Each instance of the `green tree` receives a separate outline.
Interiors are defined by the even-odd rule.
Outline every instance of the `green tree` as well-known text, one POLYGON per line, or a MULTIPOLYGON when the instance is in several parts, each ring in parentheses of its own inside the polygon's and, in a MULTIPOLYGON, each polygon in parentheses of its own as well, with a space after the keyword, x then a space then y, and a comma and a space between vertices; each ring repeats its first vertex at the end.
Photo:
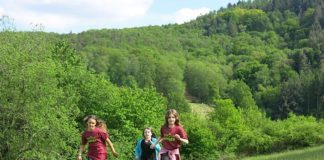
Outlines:
POLYGON ((185 91, 185 87, 183 81, 182 83, 183 77, 183 70, 177 65, 171 62, 169 62, 165 60, 161 60, 157 65, 156 81, 155 84, 157 89, 161 94, 167 98, 168 102, 168 107, 170 108, 174 108, 180 111, 186 111, 190 110, 188 105, 185 101, 184 95, 185 91))
MULTIPOLYGON (((50 46, 55 46, 54 42, 48 40, 40 34, 29 33, 1 32, 0 47, 2 61, 0 63, 1 68, 0 75, 0 81, 1 85, 0 90, 0 97, 2 100, 0 108, 1 113, 0 117, 3 121, 0 122, 1 130, 0 139, 2 142, 0 149, 0 159, 68 159, 74 156, 75 150, 79 135, 76 126, 75 119, 78 114, 78 110, 76 103, 78 98, 73 90, 60 86, 61 80, 67 76, 57 77, 66 71, 63 63, 58 63, 51 59, 51 50, 50 46)), ((61 52, 68 54, 67 52, 61 52)))
POLYGON ((235 106, 245 108, 255 108, 256 106, 255 102, 252 95, 250 88, 242 81, 235 80, 230 82, 227 90, 228 98, 232 99, 232 100, 235 105, 235 106))
POLYGON ((215 133, 216 137, 217 141, 218 139, 217 145, 217 149, 226 153, 236 153, 240 142, 239 143, 241 136, 243 136, 246 129, 243 118, 239 111, 234 105, 230 99, 217 99, 219 100, 215 100, 215 108, 213 112, 211 114, 211 120, 213 123, 213 127, 212 127, 215 133))
POLYGON ((193 113, 183 113, 185 114, 181 114, 181 122, 183 125, 189 139, 189 143, 187 145, 183 145, 181 148, 181 154, 182 158, 183 156, 187 159, 210 159, 210 160, 219 158, 219 151, 214 149, 217 147, 217 140, 215 134, 211 128, 212 124, 209 122, 207 117, 202 117, 193 113))
POLYGON ((189 61, 185 70, 185 74, 186 87, 190 94, 196 97, 197 97, 204 102, 211 102, 212 99, 220 97, 220 90, 226 87, 226 81, 222 74, 216 71, 220 69, 215 67, 216 66, 197 61, 197 62, 193 61, 189 61))

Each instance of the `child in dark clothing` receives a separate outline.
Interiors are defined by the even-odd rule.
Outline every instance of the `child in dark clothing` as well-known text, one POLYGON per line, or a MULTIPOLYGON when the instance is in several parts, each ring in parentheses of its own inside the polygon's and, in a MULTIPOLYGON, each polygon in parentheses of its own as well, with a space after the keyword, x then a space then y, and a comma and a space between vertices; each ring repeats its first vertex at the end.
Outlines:
POLYGON ((152 137, 153 135, 152 129, 149 127, 144 129, 143 134, 144 139, 139 140, 137 143, 135 150, 135 159, 138 160, 157 160, 158 158, 158 154, 160 150, 161 149, 159 144, 155 145, 153 144, 157 143, 157 139, 154 137, 152 137))

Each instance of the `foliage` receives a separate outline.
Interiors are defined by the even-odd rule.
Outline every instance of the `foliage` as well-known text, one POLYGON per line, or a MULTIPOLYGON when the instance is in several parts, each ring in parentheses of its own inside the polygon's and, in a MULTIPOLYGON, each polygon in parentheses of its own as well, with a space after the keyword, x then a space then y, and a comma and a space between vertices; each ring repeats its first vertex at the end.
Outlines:
MULTIPOLYGON (((77 97, 74 91, 64 87, 60 87, 60 78, 64 78, 67 76, 61 77, 56 76, 65 71, 61 63, 57 63, 50 58, 52 54, 46 43, 46 38, 39 35, 18 34, 13 32, 2 32, 0 49, 1 51, 1 79, 1 91, 0 96, 2 100, 0 108, 1 112, 0 116, 3 121, 1 121, 1 134, 0 138, 2 142, 0 149, 0 159, 67 159, 75 154, 74 149, 78 140, 78 133, 74 119, 78 114, 78 108, 76 107, 77 97)), ((55 46, 55 44, 50 45, 55 46)))
POLYGON ((195 62, 189 61, 186 68, 184 75, 185 75, 185 80, 187 85, 187 89, 190 93, 192 95, 200 99, 204 102, 211 102, 213 98, 220 97, 220 90, 224 88, 226 86, 226 82, 220 71, 216 72, 218 71, 216 70, 221 70, 215 66, 211 65, 207 66, 207 65, 201 62, 195 62))
POLYGON ((84 130, 83 117, 90 114, 95 114, 107 122, 110 136, 118 151, 121 159, 132 159, 135 140, 141 136, 142 127, 151 126, 157 131, 163 123, 164 111, 168 108, 175 108, 183 115, 185 127, 188 132, 190 143, 182 148, 184 158, 192 159, 213 158, 234 159, 240 156, 259 154, 316 145, 323 143, 323 126, 322 119, 324 115, 324 80, 324 43, 324 21, 323 2, 319 0, 255 0, 253 1, 240 1, 236 4, 229 4, 228 8, 210 12, 190 22, 181 25, 173 24, 123 29, 113 29, 91 30, 77 34, 60 35, 38 31, 30 32, 16 32, 10 18, 5 16, 0 19, 0 118, 4 121, 0 122, 1 134, 0 159, 72 159, 78 147, 80 138, 79 133, 84 130), (185 95, 198 97, 201 102, 210 104, 214 109, 210 115, 202 118, 191 113, 185 95))
POLYGON ((113 108, 109 108, 106 114, 107 114, 106 118, 111 120, 111 127, 119 130, 119 132, 122 132, 122 136, 130 137, 128 138, 133 139, 138 138, 138 135, 142 135, 142 131, 144 127, 151 126, 155 131, 159 130, 160 125, 164 123, 164 114, 166 110, 166 103, 164 98, 157 94, 155 90, 151 89, 144 89, 146 90, 138 89, 132 89, 122 88, 118 91, 121 93, 121 103, 119 107, 113 108), (132 130, 138 131, 135 133, 133 133, 132 130))
POLYGON ((193 114, 181 114, 181 120, 185 130, 186 130, 188 138, 189 138, 189 144, 182 146, 181 153, 182 151, 182 156, 183 156, 189 159, 206 159, 204 158, 211 159, 215 159, 219 158, 219 154, 216 150, 212 149, 215 148, 217 143, 217 140, 213 132, 210 128, 211 123, 206 119, 204 119, 200 116, 193 114))
POLYGON ((242 81, 237 81, 233 80, 235 81, 231 81, 228 87, 227 91, 228 97, 232 100, 235 105, 236 106, 240 107, 245 108, 255 107, 256 105, 252 96, 252 94, 249 87, 242 81))
POLYGON ((215 110, 211 114, 211 122, 209 127, 214 131, 216 139, 217 148, 221 155, 227 155, 233 152, 239 155, 250 155, 264 153, 269 153, 277 151, 317 145, 323 143, 323 134, 321 134, 323 129, 323 124, 317 122, 314 117, 297 116, 292 113, 287 120, 272 121, 264 116, 266 115, 256 108, 247 108, 239 109, 235 108, 231 100, 227 99, 228 100, 215 100, 215 110))

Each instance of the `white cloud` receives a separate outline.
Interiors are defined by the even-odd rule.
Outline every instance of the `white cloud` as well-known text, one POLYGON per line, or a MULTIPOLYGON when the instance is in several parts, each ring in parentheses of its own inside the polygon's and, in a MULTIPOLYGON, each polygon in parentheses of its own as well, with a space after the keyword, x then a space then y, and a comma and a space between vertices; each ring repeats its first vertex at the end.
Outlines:
POLYGON ((52 31, 67 32, 77 27, 84 31, 87 26, 99 26, 104 27, 108 24, 112 24, 128 20, 134 18, 144 16, 153 3, 153 0, 78 0, 9 0, 11 1, 0 2, 0 15, 3 14, 7 15, 15 20, 18 24, 22 24, 26 26, 32 24, 42 24, 45 28, 52 31))
POLYGON ((203 7, 198 9, 183 8, 177 11, 174 17, 175 17, 174 20, 176 23, 181 24, 185 22, 187 22, 191 20, 193 20, 197 17, 201 15, 203 15, 208 13, 212 10, 206 7, 203 7))
POLYGON ((164 24, 170 23, 174 23, 181 24, 187 22, 188 22, 197 18, 198 16, 206 14, 210 12, 212 10, 206 7, 202 7, 202 8, 195 9, 185 8, 180 9, 174 13, 173 14, 163 15, 159 15, 160 19, 160 21, 164 22, 164 24))
POLYGON ((4 14, 4 11, 2 7, 0 7, 0 16, 1 18, 4 14))
MULTIPOLYGON (((198 16, 208 13, 211 9, 204 7, 196 9, 184 8, 172 13, 162 12, 155 12, 150 10, 150 14, 148 13, 155 0, 9 0, 5 1, 0 0, 0 15, 8 15, 12 20, 13 18, 17 28, 25 30, 31 30, 36 25, 40 25, 44 26, 44 31, 67 33, 71 31, 76 32, 84 31, 89 29, 110 28, 130 27, 150 25, 158 25, 172 23, 176 23, 180 24, 194 19, 198 16)), ((166 11, 172 11, 167 8, 162 9, 166 11)))

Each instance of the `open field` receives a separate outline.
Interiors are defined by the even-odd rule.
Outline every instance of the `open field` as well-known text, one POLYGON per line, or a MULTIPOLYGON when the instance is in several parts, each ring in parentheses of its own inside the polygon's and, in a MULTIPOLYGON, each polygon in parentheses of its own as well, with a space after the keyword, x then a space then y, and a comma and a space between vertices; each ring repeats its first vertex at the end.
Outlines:
POLYGON ((247 158, 243 158, 243 160, 324 160, 324 145, 320 145, 322 146, 319 146, 308 148, 298 150, 290 151, 268 155, 252 157, 247 158))
POLYGON ((198 103, 189 103, 192 113, 197 113, 197 114, 202 116, 203 117, 207 117, 207 114, 213 111, 213 108, 207 105, 208 104, 198 103))

